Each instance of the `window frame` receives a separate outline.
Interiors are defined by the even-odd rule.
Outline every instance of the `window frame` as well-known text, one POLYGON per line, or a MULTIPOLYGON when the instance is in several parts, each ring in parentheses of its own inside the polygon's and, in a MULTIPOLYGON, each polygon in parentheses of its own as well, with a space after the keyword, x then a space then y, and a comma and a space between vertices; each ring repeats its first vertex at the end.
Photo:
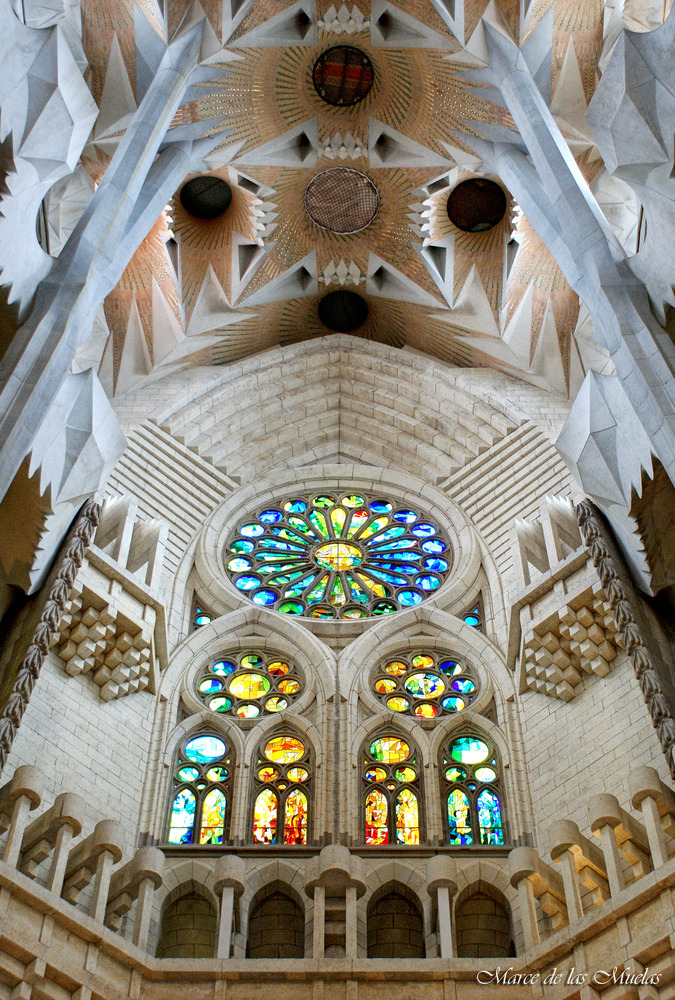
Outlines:
POLYGON ((225 734, 211 727, 195 730, 182 737, 174 751, 172 759, 172 776, 170 785, 164 830, 164 844, 173 847, 220 847, 231 843, 231 828, 233 812, 232 803, 235 782, 236 752, 233 741, 225 734), (169 840, 173 805, 179 793, 188 788, 195 796, 195 810, 192 828, 193 840, 189 843, 174 843, 169 840), (223 839, 217 844, 198 843, 201 832, 204 801, 212 790, 219 790, 225 795, 225 813, 223 819, 223 839), (226 750, 222 756, 213 761, 201 764, 190 760, 185 753, 185 747, 192 740, 202 736, 216 738, 225 744, 226 750), (223 780, 209 781, 204 788, 197 788, 197 782, 204 780, 209 769, 214 767, 228 767, 228 776, 223 780), (188 767, 197 768, 200 776, 191 780, 182 780, 177 777, 178 770, 188 767), (193 839, 197 830, 197 842, 193 839))
POLYGON ((510 844, 503 783, 503 766, 501 754, 495 740, 483 731, 473 726, 461 726, 445 736, 439 749, 439 777, 441 792, 441 804, 444 844, 461 850, 497 847, 501 848, 510 844), (472 844, 450 844, 451 836, 448 812, 448 798, 453 790, 461 790, 469 799, 469 813, 471 822, 472 844), (481 842, 477 802, 479 795, 487 790, 497 797, 500 807, 502 844, 489 844, 481 842), (466 738, 479 740, 488 746, 489 754, 485 760, 472 765, 456 761, 450 756, 450 748, 458 739, 466 738), (485 782, 478 782, 473 790, 467 786, 475 780, 474 775, 475 768, 490 767, 497 772, 496 778, 485 782), (454 765, 467 771, 467 778, 459 780, 448 780, 445 775, 446 769, 454 765))
POLYGON ((385 725, 366 737, 359 750, 359 765, 361 770, 359 803, 360 819, 360 836, 362 844, 370 848, 403 848, 413 846, 422 846, 426 844, 426 820, 423 787, 423 774, 424 762, 417 742, 406 732, 393 725, 385 725), (408 845, 396 842, 396 801, 400 792, 407 788, 411 789, 417 797, 419 830, 419 845, 408 845), (366 844, 366 805, 370 792, 378 790, 384 794, 387 801, 387 816, 388 844, 366 844), (410 757, 398 763, 388 764, 374 760, 370 754, 370 747, 377 739, 391 737, 401 740, 411 747, 410 757), (408 782, 398 781, 396 786, 392 791, 386 787, 387 777, 381 781, 368 781, 365 776, 367 769, 380 766, 393 776, 398 768, 413 765, 417 771, 416 780, 408 782))

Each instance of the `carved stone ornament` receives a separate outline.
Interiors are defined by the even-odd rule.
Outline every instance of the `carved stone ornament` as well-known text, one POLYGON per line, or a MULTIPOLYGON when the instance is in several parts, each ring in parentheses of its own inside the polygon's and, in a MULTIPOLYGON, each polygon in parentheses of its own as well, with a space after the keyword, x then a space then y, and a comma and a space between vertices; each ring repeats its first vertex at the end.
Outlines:
POLYGON ((82 508, 46 583, 44 603, 22 659, 10 694, 0 714, 0 770, 4 767, 12 747, 13 741, 21 722, 51 643, 58 631, 58 626, 86 553, 92 543, 98 523, 101 509, 99 504, 90 499, 82 508))
POLYGON ((675 693, 671 683, 672 658, 667 640, 649 607, 634 587, 627 568, 612 538, 610 530, 598 508, 588 500, 576 506, 576 513, 582 537, 590 553, 635 672, 642 693, 668 763, 671 776, 675 781, 675 693))

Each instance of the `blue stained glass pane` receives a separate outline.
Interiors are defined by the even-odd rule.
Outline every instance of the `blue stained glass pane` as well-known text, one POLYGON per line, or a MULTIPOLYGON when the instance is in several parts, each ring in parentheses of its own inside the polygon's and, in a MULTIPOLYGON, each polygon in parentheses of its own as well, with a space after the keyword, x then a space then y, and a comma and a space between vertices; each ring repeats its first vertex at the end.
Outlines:
POLYGON ((364 569, 366 573, 378 579, 381 579, 395 586, 404 586, 407 582, 410 582, 403 577, 380 571, 369 566, 364 569))
POLYGON ((378 535, 376 540, 378 544, 381 541, 398 538, 404 534, 406 529, 399 526, 390 528, 378 535))
POLYGON ((423 602, 423 595, 417 592, 410 590, 406 590, 404 591, 400 591, 397 596, 400 603, 405 606, 416 606, 423 602))
POLYGON ((475 684, 470 680, 462 678, 457 678, 452 683, 452 688, 462 694, 468 694, 475 691, 475 684))
POLYGON ((417 542, 411 539, 403 539, 405 540, 390 541, 385 544, 379 544, 377 539, 370 549, 373 553, 380 552, 388 552, 389 550, 406 549, 415 549, 417 546, 417 542))
POLYGON ((282 514, 279 510, 269 509, 259 513, 259 520, 264 524, 268 524, 275 523, 282 520, 282 514))
POLYGON ((476 801, 480 832, 480 840, 482 844, 503 845, 503 836, 501 814, 499 798, 492 792, 486 789, 479 794, 476 801))
POLYGON ((264 533, 265 529, 262 524, 245 524, 239 530, 241 535, 248 538, 259 537, 264 533))
POLYGON ((427 571, 444 572, 448 570, 448 564, 446 560, 436 557, 431 557, 424 560, 423 566, 427 571))
POLYGON ((304 576, 290 587, 286 590, 286 597, 295 597, 300 596, 313 579, 315 577, 315 573, 313 572, 304 576))
POLYGON ((254 543, 243 539, 239 539, 234 541, 230 547, 230 551, 235 554, 252 552, 254 548, 254 543))
POLYGON ((433 539, 428 539, 422 543, 421 547, 424 552, 430 554, 439 554, 444 552, 446 548, 445 544, 439 540, 433 539))
POLYGON ((385 546, 381 546, 377 550, 373 549, 369 552, 369 558, 379 560, 383 559, 392 560, 399 562, 414 563, 418 563, 421 557, 418 552, 405 552, 393 551, 385 546))
POLYGON ((212 672, 218 675, 229 675, 235 671, 236 667, 234 663, 230 661, 218 661, 211 668, 212 672))
POLYGON ((379 514, 385 514, 391 512, 392 508, 392 504, 385 501, 374 501, 370 503, 370 508, 374 513, 379 514))
POLYGON ((268 590, 260 590, 253 594, 252 598, 253 602, 260 605, 267 606, 274 604, 278 598, 278 596, 274 591, 268 590))
POLYGON ((406 524, 410 524, 417 520, 417 515, 414 511, 410 510, 399 510, 393 515, 395 520, 406 524))
POLYGON ((217 737, 211 736, 197 736, 190 740, 185 746, 185 756, 190 760, 199 763, 208 763, 216 760, 224 755, 226 751, 226 746, 224 742, 217 737))
POLYGON ((443 699, 442 704, 446 711, 451 712, 455 712, 460 711, 465 708, 465 703, 462 699, 452 696, 443 699))
POLYGON ((300 500, 292 500, 287 502, 283 505, 286 512, 291 513, 303 513, 307 509, 307 505, 304 501, 300 500))
POLYGON ((204 613, 198 613, 195 619, 196 626, 200 627, 208 624, 212 621, 211 616, 204 613))
POLYGON ((464 621, 471 626, 475 627, 479 626, 480 622, 479 618, 475 614, 470 614, 464 617, 464 621))
POLYGON ((222 688, 222 682, 214 678, 208 678, 199 683, 199 691, 203 693, 208 694, 220 691, 222 688))
POLYGON ((262 581, 258 576, 241 576, 234 582, 238 589, 245 591, 252 590, 258 587, 262 581))
POLYGON ((232 572, 241 572, 252 568, 252 563, 250 559, 240 557, 232 559, 228 562, 228 569, 232 572))
POLYGON ((294 552, 301 553, 305 551, 302 546, 290 544, 287 542, 283 542, 276 539, 264 539, 259 542, 259 548, 271 549, 275 552, 294 552))
POLYGON ((440 671, 454 675, 462 672, 462 666, 455 661, 444 661, 440 666, 440 671))
POLYGON ((426 523, 421 523, 414 526, 411 530, 415 536, 420 537, 428 538, 428 537, 436 534, 436 529, 433 525, 426 523))
POLYGON ((416 585, 427 591, 431 591, 437 589, 440 585, 441 581, 437 577, 428 575, 420 575, 415 580, 416 585))
POLYGON ((194 794, 188 789, 184 789, 175 796, 172 806, 168 842, 176 844, 191 844, 193 839, 193 827, 196 802, 194 794))
POLYGON ((377 568, 381 570, 386 570, 397 571, 402 573, 411 574, 417 571, 418 567, 416 566, 410 566, 403 564, 385 562, 378 560, 376 564, 373 559, 372 564, 377 565, 377 568))

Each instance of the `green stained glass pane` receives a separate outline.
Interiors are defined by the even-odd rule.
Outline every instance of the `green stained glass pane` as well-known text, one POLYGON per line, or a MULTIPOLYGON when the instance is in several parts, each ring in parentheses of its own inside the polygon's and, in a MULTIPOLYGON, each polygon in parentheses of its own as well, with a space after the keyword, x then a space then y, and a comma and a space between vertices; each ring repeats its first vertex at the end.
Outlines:
POLYGON ((199 773, 197 769, 189 767, 184 767, 179 770, 177 776, 180 781, 193 781, 198 777, 199 773))
POLYGON ((303 606, 300 602, 294 601, 284 601, 279 606, 278 610, 282 613, 297 615, 302 615, 304 610, 303 606))
POLYGON ((291 515, 288 519, 290 524, 297 530, 304 534, 311 535, 311 529, 301 516, 291 515))
POLYGON ((328 495, 319 495, 313 498, 313 503, 315 507, 326 508, 332 506, 336 501, 335 497, 328 495))
POLYGON ((359 536, 361 540, 367 539, 386 526, 389 522, 388 516, 384 515, 374 519, 362 532, 359 536))
POLYGON ((342 531, 345 524, 347 515, 345 510, 340 507, 336 507, 330 514, 331 523, 333 527, 334 533, 338 538, 342 533, 342 531))
POLYGON ((311 618, 323 620, 333 619, 335 616, 333 609, 324 605, 312 606, 310 613, 311 618))
POLYGON ((238 539, 233 542, 230 547, 230 551, 235 554, 252 552, 254 548, 254 543, 247 540, 238 539))
POLYGON ((445 685, 441 678, 434 674, 428 673, 415 673, 408 677, 405 682, 405 689, 416 698, 433 698, 437 697, 445 691, 445 685))
POLYGON ((307 595, 307 600, 308 604, 315 603, 324 599, 325 592, 329 577, 325 574, 307 595))
POLYGON ((499 797, 486 788, 478 796, 476 802, 481 843, 489 845, 501 845, 504 841, 503 836, 500 804, 499 797))
POLYGON ((487 745, 482 741, 478 739, 469 737, 463 737, 454 741, 450 748, 450 756, 455 760, 461 763, 472 764, 481 763, 487 759, 490 751, 487 745))
POLYGON ((372 607, 372 613, 374 616, 378 616, 395 612, 397 609, 396 605, 389 601, 379 601, 372 607))
POLYGON ((359 585, 350 573, 346 574, 351 594, 352 599, 358 603, 363 604, 369 603, 369 597, 359 585))
POLYGON ((362 507, 366 500, 361 496, 354 494, 350 494, 342 499, 342 504, 346 507, 352 509, 362 507))
POLYGON ((321 536, 328 538, 329 534, 326 518, 321 511, 313 511, 310 515, 310 520, 321 536))
POLYGON ((361 607, 352 607, 342 610, 340 617, 343 619, 360 619, 368 617, 368 613, 366 609, 361 607))
POLYGON ((226 712, 230 710, 232 706, 232 701, 228 698, 218 696, 220 697, 213 698, 209 703, 209 708, 214 711, 222 712, 226 712))
POLYGON ((466 845, 474 843, 471 826, 469 801, 466 793, 459 789, 455 789, 449 793, 447 802, 450 844, 455 845, 466 845))
POLYGON ((346 603, 347 598, 346 597, 342 583, 339 577, 335 579, 335 580, 331 589, 329 600, 332 605, 336 607, 339 607, 346 603))
POLYGON ((215 844, 222 843, 224 832, 224 821, 226 805, 225 794, 219 789, 215 789, 207 794, 202 807, 202 814, 199 844, 215 844))
POLYGON ((446 769, 445 776, 447 780, 452 781, 462 781, 467 779, 467 773, 463 768, 451 767, 446 769))
POLYGON ((263 666, 263 659, 260 655, 253 653, 254 654, 249 653, 241 657, 240 663, 242 667, 248 668, 261 669, 263 666))
POLYGON ((379 762, 387 764, 396 764, 405 761, 410 755, 410 746, 398 736, 385 736, 377 739, 370 745, 370 755, 379 762))

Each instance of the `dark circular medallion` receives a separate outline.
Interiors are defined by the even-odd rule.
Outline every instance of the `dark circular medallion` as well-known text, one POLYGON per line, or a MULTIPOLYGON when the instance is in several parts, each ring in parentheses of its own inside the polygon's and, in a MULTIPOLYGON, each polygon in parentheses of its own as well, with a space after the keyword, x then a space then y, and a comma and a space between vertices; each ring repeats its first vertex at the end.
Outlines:
POLYGON ((314 65, 313 76, 314 87, 321 98, 330 105, 343 107, 353 105, 363 100, 371 90, 374 80, 374 68, 369 58, 360 50, 352 46, 343 45, 330 48, 321 54, 314 65))
POLYGON ((450 194, 447 205, 447 212, 451 222, 461 230, 474 233, 485 231, 492 228, 502 220, 506 211, 506 196, 502 188, 493 181, 481 178, 472 178, 457 185, 450 194))
POLYGON ((311 219, 319 226, 333 233, 344 235, 359 232, 371 224, 378 212, 380 201, 376 186, 367 176, 355 170, 343 167, 336 167, 324 171, 314 176, 307 186, 304 197, 305 208, 311 219))
POLYGON ((358 294, 348 290, 340 289, 328 293, 319 301, 318 312, 321 322, 331 331, 341 333, 349 333, 357 329, 364 324, 368 316, 368 306, 365 300, 358 294))
POLYGON ((226 182, 215 176, 206 175, 193 178, 184 184, 180 192, 180 200, 183 207, 188 213, 199 219, 210 220, 222 215, 230 205, 232 197, 232 190, 226 182))

